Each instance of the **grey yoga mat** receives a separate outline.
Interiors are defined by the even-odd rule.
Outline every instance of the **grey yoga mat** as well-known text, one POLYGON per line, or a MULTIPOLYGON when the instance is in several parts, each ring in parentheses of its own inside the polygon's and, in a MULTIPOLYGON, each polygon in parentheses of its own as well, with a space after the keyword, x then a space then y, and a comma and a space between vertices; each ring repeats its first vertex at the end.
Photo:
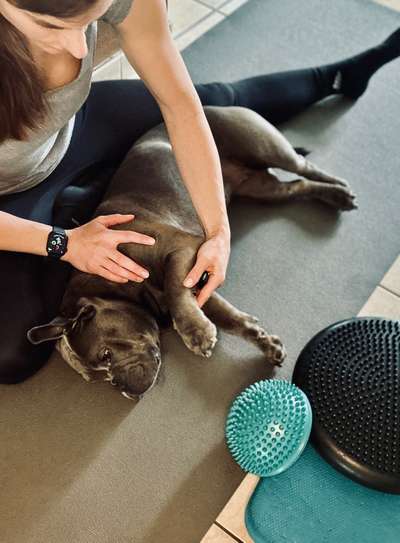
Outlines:
MULTIPOLYGON (((255 381, 271 375, 256 348, 221 332, 213 357, 205 361, 188 352, 172 330, 163 335, 164 381, 135 407, 107 384, 89 385, 54 354, 50 363, 29 381, 15 387, 0 386, 0 473, 0 538, 3 543, 37 543, 45 541, 88 543, 198 543, 245 475, 233 461, 225 445, 224 426, 228 409, 236 394, 255 381)), ((283 128, 292 143, 312 148, 311 158, 327 169, 348 179, 358 194, 359 211, 337 215, 317 201, 273 207, 235 201, 230 211, 232 230, 232 252, 227 279, 220 292, 235 305, 258 316, 270 331, 281 336, 289 352, 285 365, 275 376, 289 378, 300 349, 313 334, 331 322, 357 314, 399 252, 400 221, 399 206, 400 61, 392 62, 377 73, 365 95, 354 104, 340 100, 320 104, 283 128)), ((400 24, 399 14, 365 0, 251 0, 185 50, 184 58, 195 81, 230 80, 255 74, 334 61, 377 43, 400 24)))

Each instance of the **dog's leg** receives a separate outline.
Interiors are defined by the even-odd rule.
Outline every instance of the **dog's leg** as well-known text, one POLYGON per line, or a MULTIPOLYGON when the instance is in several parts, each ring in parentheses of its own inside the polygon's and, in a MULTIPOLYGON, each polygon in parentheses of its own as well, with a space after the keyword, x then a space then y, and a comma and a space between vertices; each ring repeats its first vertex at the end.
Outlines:
POLYGON ((217 330, 215 326, 206 316, 203 311, 198 305, 196 300, 190 289, 183 286, 183 281, 195 262, 196 249, 188 246, 187 248, 179 249, 169 254, 166 260, 164 280, 164 289, 165 297, 171 316, 174 328, 175 328, 187 347, 196 354, 207 357, 211 356, 213 347, 215 346, 217 339, 217 330))
POLYGON ((241 336, 246 340, 251 342, 261 350, 265 355, 268 362, 274 365, 281 366, 286 354, 285 348, 278 336, 268 334, 265 329, 260 326, 257 318, 236 308, 220 295, 214 291, 203 307, 206 314, 214 323, 218 327, 225 330, 229 334, 241 336))
POLYGON ((327 173, 309 161, 295 150, 284 134, 256 112, 248 108, 237 106, 224 107, 206 106, 204 108, 212 129, 221 157, 230 158, 234 157, 236 162, 254 170, 263 170, 269 168, 279 168, 312 180, 327 183, 348 187, 347 181, 327 173))
POLYGON ((246 196, 272 202, 289 200, 295 198, 317 198, 339 210, 350 210, 357 207, 354 202, 355 195, 345 180, 326 173, 297 152, 283 134, 258 114, 250 109, 236 106, 225 108, 209 107, 205 108, 221 158, 225 186, 229 185, 230 194, 246 196), (269 169, 278 168, 302 176, 297 181, 282 183, 269 169))
POLYGON ((306 157, 299 156, 296 169, 290 170, 308 179, 320 182, 343 186, 349 188, 349 184, 345 179, 334 176, 330 174, 323 170, 319 167, 305 158, 306 157))
POLYGON ((277 176, 268 170, 262 171, 255 170, 236 190, 234 194, 272 203, 277 202, 282 202, 297 199, 318 199, 340 210, 350 210, 358 207, 354 201, 356 195, 346 186, 324 182, 311 181, 307 179, 299 179, 289 182, 281 182, 277 176))

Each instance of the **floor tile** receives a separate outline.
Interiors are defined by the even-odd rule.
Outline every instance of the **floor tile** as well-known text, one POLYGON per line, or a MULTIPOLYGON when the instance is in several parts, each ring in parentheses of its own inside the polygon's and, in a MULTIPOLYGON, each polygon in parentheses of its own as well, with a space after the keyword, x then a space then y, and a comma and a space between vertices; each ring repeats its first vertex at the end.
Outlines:
POLYGON ((381 282, 381 285, 396 295, 400 296, 400 255, 395 261, 388 271, 385 275, 381 282))
POLYGON ((250 537, 245 526, 244 517, 245 510, 247 503, 259 481, 259 477, 249 473, 244 478, 242 482, 227 504, 216 519, 216 521, 244 543, 253 543, 253 541, 250 537))
POLYGON ((172 25, 172 32, 173 36, 178 36, 197 22, 212 12, 211 8, 208 7, 193 0, 169 0, 169 10, 168 8, 169 19, 172 25))
POLYGON ((121 78, 124 79, 139 79, 139 76, 131 65, 127 59, 125 55, 123 55, 121 59, 121 78))
POLYGON ((400 319, 400 297, 393 294, 378 286, 373 292, 368 300, 359 313, 359 316, 375 316, 393 319, 400 319))
POLYGON ((400 0, 374 0, 378 3, 386 6, 397 11, 400 11, 400 0))
POLYGON ((231 1, 225 4, 221 7, 219 9, 223 14, 228 15, 232 13, 237 9, 247 2, 249 0, 231 0, 231 1))

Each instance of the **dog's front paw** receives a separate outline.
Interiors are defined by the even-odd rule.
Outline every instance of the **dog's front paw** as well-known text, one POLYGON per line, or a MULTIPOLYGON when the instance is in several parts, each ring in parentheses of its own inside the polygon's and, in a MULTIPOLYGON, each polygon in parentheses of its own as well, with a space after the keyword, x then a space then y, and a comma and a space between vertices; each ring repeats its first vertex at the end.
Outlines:
POLYGON ((173 318, 173 326, 181 337, 188 349, 198 355, 205 357, 210 357, 213 349, 217 341, 217 329, 213 323, 207 320, 199 325, 197 322, 179 323, 173 318))

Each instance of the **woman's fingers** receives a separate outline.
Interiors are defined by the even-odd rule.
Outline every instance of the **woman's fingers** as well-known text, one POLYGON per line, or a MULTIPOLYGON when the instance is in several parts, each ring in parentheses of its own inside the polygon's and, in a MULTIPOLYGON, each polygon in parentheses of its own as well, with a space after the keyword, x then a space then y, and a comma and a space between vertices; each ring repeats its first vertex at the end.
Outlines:
POLYGON ((117 224, 123 223, 132 220, 136 216, 133 214, 120 214, 115 214, 105 215, 101 215, 95 218, 95 220, 107 227, 110 226, 117 224))
POLYGON ((119 276, 125 279, 132 280, 138 282, 142 282, 144 277, 141 277, 137 274, 125 268, 120 266, 114 262, 111 258, 107 257, 106 261, 102 265, 107 269, 114 274, 119 276))
POLYGON ((100 215, 86 224, 74 229, 69 230, 69 240, 68 261, 78 269, 85 272, 94 273, 112 281, 123 283, 129 281, 142 282, 144 278, 150 277, 148 271, 116 249, 119 243, 139 243, 153 245, 156 240, 150 236, 141 233, 128 230, 113 230, 106 227, 133 220, 134 215, 110 214, 112 215, 100 215))
POLYGON ((209 278, 206 284, 199 292, 197 296, 197 302, 200 308, 205 304, 215 289, 219 287, 223 282, 223 278, 215 274, 210 273, 209 278))
POLYGON ((144 268, 137 264, 135 261, 116 250, 111 252, 108 256, 114 262, 121 267, 126 269, 130 271, 135 275, 143 278, 147 278, 149 276, 149 272, 144 268))
MULTIPOLYGON (((111 235, 113 248, 108 253, 103 268, 107 269, 110 276, 119 277, 121 283, 121 277, 125 283, 127 279, 138 282, 142 282, 144 278, 149 277, 149 272, 144 268, 139 265, 133 260, 117 250, 116 247, 122 243, 139 243, 147 245, 154 245, 156 240, 152 237, 141 233, 129 230, 108 230, 107 235, 111 235)), ((108 226, 121 222, 121 215, 115 214, 116 215, 102 216, 100 218, 103 225, 108 226)), ((132 216, 128 216, 130 221, 132 216)))
POLYGON ((124 283, 128 282, 128 279, 122 277, 111 272, 103 266, 99 266, 99 268, 97 272, 96 273, 102 277, 103 277, 111 281, 119 283, 124 283))
POLYGON ((153 237, 137 232, 131 231, 125 231, 122 230, 118 231, 112 231, 114 235, 114 240, 116 244, 125 243, 133 243, 131 242, 149 245, 154 245, 155 241, 153 237))

